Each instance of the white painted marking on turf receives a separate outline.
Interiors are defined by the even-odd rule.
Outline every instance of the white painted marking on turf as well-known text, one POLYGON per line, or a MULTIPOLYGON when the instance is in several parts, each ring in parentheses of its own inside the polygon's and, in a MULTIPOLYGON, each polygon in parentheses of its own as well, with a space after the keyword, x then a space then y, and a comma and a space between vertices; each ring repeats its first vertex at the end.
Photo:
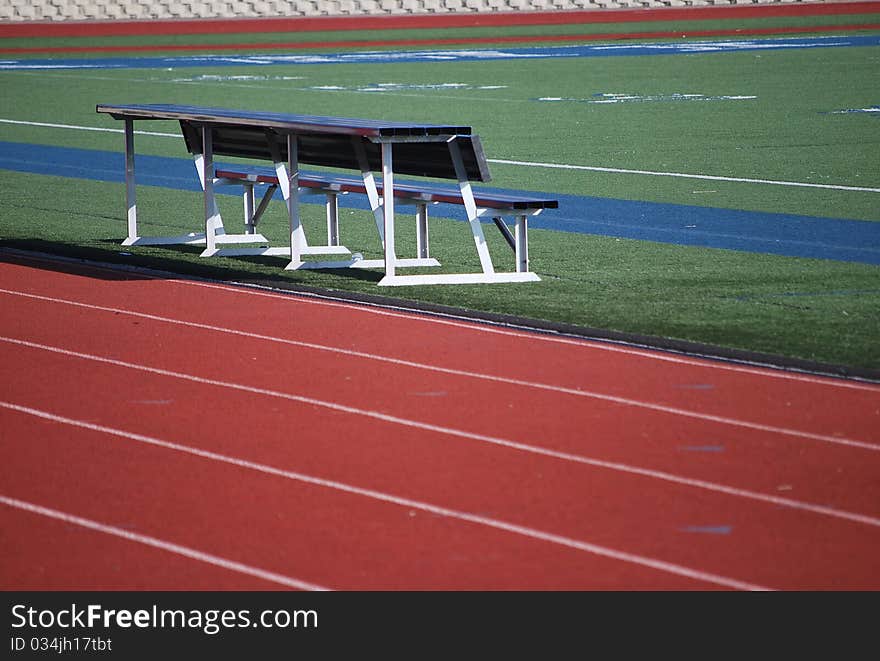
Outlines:
POLYGON ((448 508, 383 492, 274 467, 188 446, 125 431, 59 416, 39 410, 0 401, 0 406, 45 419, 116 436, 159 447, 241 467, 258 472, 327 488, 334 490, 444 517, 467 522, 609 558, 697 580, 742 590, 768 590, 760 586, 704 572, 679 565, 582 541, 497 519, 448 508))
POLYGON ((140 318, 265 341, 302 347, 439 373, 553 392, 598 400, 716 423, 741 427, 759 431, 780 434, 873 451, 880 451, 880 445, 841 437, 814 433, 720 416, 597 392, 457 369, 448 368, 375 354, 296 340, 281 338, 233 329, 133 311, 122 308, 108 307, 0 288, 0 293, 117 314, 123 314, 140 318))
POLYGON ((486 159, 491 163, 557 169, 579 170, 612 173, 672 177, 742 183, 812 188, 864 192, 880 193, 880 188, 829 184, 823 184, 802 182, 707 175, 657 171, 628 169, 593 166, 535 162, 499 159, 486 159))
MULTIPOLYGON (((725 51, 809 48, 843 46, 849 45, 847 41, 831 41, 831 38, 823 38, 818 39, 795 41, 782 41, 789 38, 760 40, 736 40, 691 42, 667 42, 638 44, 639 48, 660 53, 669 52, 699 53, 725 51)), ((592 46, 596 50, 606 51, 623 50, 631 50, 634 46, 627 44, 620 44, 592 46)))
MULTIPOLYGON (((0 494, 0 503, 18 509, 117 537, 172 553, 225 569, 244 574, 277 584, 292 588, 311 591, 325 591, 327 588, 276 573, 268 571, 154 537, 136 533, 110 525, 0 494)), ((7 404, 0 402, 0 404, 11 408, 7 404)))
POLYGON ((78 64, 74 66, 66 64, 60 64, 56 65, 46 64, 29 65, 18 61, 11 62, 10 61, 0 62, 0 68, 4 69, 23 70, 63 70, 78 69, 82 70, 89 69, 93 70, 112 69, 119 69, 124 67, 116 65, 97 64, 93 65, 85 64, 78 64))
MULTIPOLYGON (((451 314, 432 313, 428 315, 416 313, 406 308, 361 302, 355 303, 325 295, 286 292, 263 286, 245 283, 233 283, 233 286, 198 280, 169 279, 165 276, 157 276, 147 271, 125 268, 126 271, 148 280, 162 280, 169 284, 215 289, 229 293, 269 298, 276 301, 297 304, 301 303, 338 308, 357 312, 453 327, 475 332, 494 334, 537 342, 549 342, 586 349, 614 352, 655 360, 715 370, 730 371, 792 381, 871 392, 880 392, 880 387, 871 384, 785 371, 770 366, 753 367, 694 357, 582 338, 573 338, 551 335, 526 328, 517 330, 512 324, 503 327, 465 317, 457 317, 451 314)), ((102 271, 118 272, 120 267, 111 268, 106 265, 92 263, 85 260, 68 260, 63 257, 4 249, 25 260, 40 262, 72 261, 79 265, 102 271)), ((24 294, 6 289, 10 293, 24 294)))
POLYGON ((836 111, 832 111, 827 114, 843 114, 880 113, 880 106, 872 106, 867 108, 861 108, 845 109, 836 111))
POLYGON ((816 505, 706 481, 638 467, 530 445, 500 438, 433 424, 420 422, 378 412, 320 400, 314 398, 186 374, 122 361, 1 336, 2 341, 59 354, 202 384, 288 400, 425 431, 472 440, 537 455, 648 478, 700 489, 820 514, 873 526, 880 527, 880 519, 820 505, 816 505))
MULTIPOLYGON (((0 123, 41 127, 100 132, 118 133, 120 134, 124 133, 124 129, 72 125, 52 123, 25 121, 6 119, 0 118, 0 123)), ((136 130, 135 134, 163 137, 181 138, 179 134, 153 132, 136 130)))
POLYGON ((385 93, 390 93, 402 91, 450 91, 465 90, 469 91, 505 89, 507 85, 475 85, 464 83, 424 83, 420 84, 385 82, 383 83, 373 83, 365 85, 348 86, 326 85, 320 85, 302 88, 306 90, 327 91, 385 93))
POLYGON ((210 82, 210 83, 221 82, 252 82, 304 80, 305 76, 285 76, 253 75, 231 75, 203 74, 190 77, 172 79, 168 82, 177 83, 210 82))
POLYGON ((691 94, 681 93, 646 95, 619 93, 598 93, 588 98, 560 97, 540 97, 535 100, 542 102, 571 102, 585 104, 607 104, 630 103, 663 102, 725 101, 754 100, 758 97, 751 95, 728 95, 708 96, 696 93, 691 94))
MULTIPOLYGON (((847 185, 809 183, 778 180, 730 177, 696 174, 615 168, 606 167, 499 159, 486 159, 491 163, 529 167, 593 171, 611 173, 684 178, 723 181, 741 183, 775 185, 848 191, 880 193, 880 188, 851 186, 847 185)), ((53 128, 118 133, 123 133, 123 129, 117 129, 59 124, 54 124, 6 119, 0 118, 0 123, 37 126, 53 128)), ((136 134, 174 138, 180 139, 180 134, 139 131, 135 131, 136 134)))

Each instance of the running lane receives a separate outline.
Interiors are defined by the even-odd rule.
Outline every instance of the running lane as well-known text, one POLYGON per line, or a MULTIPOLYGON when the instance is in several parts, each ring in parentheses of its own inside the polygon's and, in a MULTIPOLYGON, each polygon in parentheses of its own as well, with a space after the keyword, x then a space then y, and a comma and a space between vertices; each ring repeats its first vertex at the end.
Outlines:
MULTIPOLYGON (((94 521, 234 561, 306 584, 356 589, 391 587, 441 588, 762 587, 870 587, 876 576, 878 387, 760 370, 399 313, 240 289, 14 259, 0 265, 3 402, 4 447, 11 457, 2 474, 2 495, 94 521), (288 553, 277 555, 277 540, 289 541, 288 553)), ((34 520, 37 531, 58 526, 51 517, 9 505, 5 518, 34 520)))

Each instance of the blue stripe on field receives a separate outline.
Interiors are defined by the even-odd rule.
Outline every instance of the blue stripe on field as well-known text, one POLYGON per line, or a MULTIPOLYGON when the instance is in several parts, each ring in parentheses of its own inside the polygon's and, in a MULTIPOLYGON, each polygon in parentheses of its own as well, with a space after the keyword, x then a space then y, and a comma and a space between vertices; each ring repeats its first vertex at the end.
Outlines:
MULTIPOLYGON (((880 222, 874 222, 758 212, 572 195, 555 195, 561 208, 547 210, 529 222, 532 228, 578 233, 789 256, 840 260, 880 265, 880 222)), ((122 153, 6 142, 0 142, 0 169, 120 183, 124 181, 124 161, 122 153)), ((136 159, 137 184, 195 191, 200 191, 192 161, 188 159, 138 155, 136 159)), ((436 205, 431 207, 431 215, 465 220, 463 209, 454 205, 436 205)), ((340 196, 340 204, 351 208, 368 209, 364 196, 340 196)), ((537 193, 545 197, 553 194, 537 193)))
POLYGON ((705 41, 675 41, 651 43, 600 44, 491 49, 350 52, 336 53, 285 53, 226 55, 221 54, 161 57, 72 58, 43 59, 0 59, 0 70, 93 69, 123 69, 237 66, 398 63, 427 62, 452 62, 520 59, 565 58, 695 54, 771 50, 779 50, 880 45, 880 35, 847 35, 843 36, 823 36, 705 41))

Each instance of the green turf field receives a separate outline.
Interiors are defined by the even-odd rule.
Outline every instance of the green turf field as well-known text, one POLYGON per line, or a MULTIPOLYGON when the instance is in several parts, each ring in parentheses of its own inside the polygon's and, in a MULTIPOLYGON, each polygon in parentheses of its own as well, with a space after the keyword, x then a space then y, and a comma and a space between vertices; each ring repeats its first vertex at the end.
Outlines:
MULTIPOLYGON (((96 103, 181 103, 471 125, 481 136, 490 159, 880 188, 880 117, 875 113, 830 114, 839 110, 880 105, 880 48, 825 48, 714 54, 409 64, 0 72, 0 119, 119 129, 115 122, 94 113, 96 103), (597 93, 639 95, 641 102, 609 104, 588 103, 597 93), (746 101, 680 101, 673 94, 755 97, 746 101), (385 91, 360 91, 383 83, 385 91)), ((379 273, 283 272, 279 259, 198 259, 198 248, 119 248, 125 233, 122 185, 0 170, 0 238, 9 245, 222 277, 397 296, 416 301, 785 356, 867 370, 880 370, 880 268, 871 265, 768 255, 538 230, 530 235, 532 267, 542 278, 541 284, 419 287, 390 290, 376 288, 379 273)), ((880 221, 880 193, 491 163, 496 187, 866 221, 880 221)), ((145 234, 192 231, 202 214, 200 194, 140 186, 138 193, 145 234)), ((0 122, 0 140, 116 151, 123 149, 120 134, 0 122)), ((466 226, 455 221, 434 221, 431 253, 457 270, 477 261, 466 226)), ((296 35, 217 35, 186 38, 190 43, 400 38, 399 34, 345 32, 296 35)), ((369 256, 379 252, 370 218, 361 212, 345 211, 342 230, 345 243, 369 256)), ((137 153, 186 158, 181 139, 138 136, 137 153)), ((761 26, 873 22, 874 16, 772 19, 761 26)), ((507 28, 502 34, 588 34, 599 26, 571 25, 551 28, 507 28)), ((283 208, 276 204, 262 224, 265 234, 280 241, 285 231, 283 208)), ((92 39, 97 44, 173 43, 181 37, 92 39)), ((601 26, 606 31, 688 29, 688 24, 601 26)), ((497 266, 509 268, 513 258, 491 233, 497 266)), ((482 33, 461 29, 418 33, 426 39, 482 33)), ((318 230, 322 208, 304 205, 305 222, 318 230)), ((239 200, 221 199, 226 219, 238 218, 239 200)), ((406 254, 412 235, 402 219, 398 253, 406 254)), ((48 45, 42 40, 1 40, 0 46, 48 45)), ((730 28, 733 22, 699 22, 702 29, 730 28)), ((138 129, 174 132, 169 124, 155 123, 138 129)), ((52 44, 84 45, 83 39, 66 39, 52 44)), ((753 18, 735 25, 755 25, 753 18)))

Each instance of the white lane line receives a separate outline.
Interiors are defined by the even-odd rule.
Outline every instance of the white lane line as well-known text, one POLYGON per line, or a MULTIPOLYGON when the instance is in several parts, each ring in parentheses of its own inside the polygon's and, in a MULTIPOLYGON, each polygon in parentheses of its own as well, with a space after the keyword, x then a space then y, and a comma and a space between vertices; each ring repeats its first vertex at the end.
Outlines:
POLYGON ((880 528, 880 518, 813 504, 663 472, 540 447, 496 437, 398 417, 371 410, 357 408, 313 398, 160 369, 0 336, 0 341, 68 356, 207 385, 287 400, 424 431, 476 441, 532 454, 648 478, 709 491, 833 517, 880 528))
MULTIPOLYGON (((826 189, 847 191, 880 193, 880 188, 832 184, 824 184, 756 178, 729 177, 712 175, 616 168, 597 166, 536 162, 501 159, 486 159, 491 163, 528 167, 589 171, 646 176, 657 176, 743 183, 826 189)), ((124 133, 122 129, 46 123, 0 118, 0 123, 77 130, 124 133)), ((180 134, 142 131, 135 131, 136 134, 174 138, 180 138, 180 134)))
MULTIPOLYGON (((510 325, 501 326, 464 317, 438 313, 421 314, 408 309, 385 305, 348 301, 321 294, 283 291, 248 283, 235 283, 231 286, 202 280, 176 279, 170 280, 164 275, 156 275, 146 270, 122 266, 112 267, 107 265, 43 254, 5 249, 20 259, 43 263, 67 262, 96 270, 117 273, 124 271, 146 280, 161 280, 169 284, 215 289, 229 293, 268 298, 276 301, 295 304, 303 303, 425 323, 443 325, 475 332, 494 334, 537 342, 547 342, 586 349, 606 351, 711 370, 721 370, 812 384, 871 392, 880 394, 880 385, 786 371, 770 366, 751 366, 634 347, 583 338, 567 337, 534 331, 527 328, 517 329, 510 325)), ((3 290, 21 294, 25 292, 3 290)))
POLYGON ((766 432, 798 437, 821 442, 875 451, 880 451, 880 445, 839 436, 828 435, 747 421, 597 392, 464 370, 448 368, 375 354, 296 340, 282 338, 206 324, 181 320, 119 308, 101 306, 58 298, 21 292, 0 288, 0 293, 119 315, 126 315, 169 324, 234 335, 251 339, 328 352, 438 373, 582 397, 679 416, 766 432))
POLYGON ((68 418, 31 408, 0 401, 0 406, 56 422, 96 431, 163 448, 233 465, 250 470, 331 489, 338 491, 440 516, 467 522, 609 558, 697 580, 740 590, 767 590, 767 588, 648 557, 621 551, 492 518, 443 507, 370 489, 307 475, 158 439, 68 418))
MULTIPOLYGON (((515 330, 512 326, 505 327, 468 318, 439 313, 420 314, 411 310, 385 305, 358 302, 354 303, 317 294, 284 292, 248 283, 236 283, 232 286, 196 280, 176 279, 168 282, 177 285, 201 287, 248 295, 267 297, 275 300, 335 307, 378 315, 448 326, 479 332, 590 349, 632 355, 659 361, 686 365, 713 370, 721 370, 786 380, 880 393, 880 386, 856 381, 816 376, 783 370, 769 366, 752 367, 745 365, 722 362, 708 358, 697 358, 669 353, 664 351, 630 347, 608 341, 604 342, 583 338, 565 337, 529 329, 515 330)), ((155 276, 154 279, 168 279, 155 276)))
POLYGON ((290 588, 311 591, 326 591, 324 587, 280 574, 268 571, 154 537, 137 533, 93 520, 42 506, 26 501, 0 494, 0 503, 15 508, 124 539, 225 569, 257 578, 290 588))
POLYGON ((671 177, 729 182, 786 186, 862 192, 880 193, 880 188, 843 185, 835 184, 824 184, 779 180, 718 176, 712 175, 616 168, 606 167, 549 163, 496 159, 486 159, 491 163, 556 169, 579 170, 624 174, 671 177))
POLYGON ((481 323, 472 319, 439 313, 419 314, 405 308, 395 308, 378 304, 354 303, 313 294, 297 294, 294 298, 291 294, 245 283, 231 286, 194 280, 177 279, 171 282, 177 285, 201 287, 292 302, 300 302, 335 307, 378 315, 452 327, 482 333, 494 334, 521 339, 559 344, 578 348, 624 354, 652 360, 712 370, 719 370, 839 388, 859 390, 880 394, 880 385, 786 371, 770 366, 750 366, 723 362, 709 358, 697 358, 655 350, 625 346, 614 343, 554 335, 526 328, 519 330, 489 323, 481 323))

